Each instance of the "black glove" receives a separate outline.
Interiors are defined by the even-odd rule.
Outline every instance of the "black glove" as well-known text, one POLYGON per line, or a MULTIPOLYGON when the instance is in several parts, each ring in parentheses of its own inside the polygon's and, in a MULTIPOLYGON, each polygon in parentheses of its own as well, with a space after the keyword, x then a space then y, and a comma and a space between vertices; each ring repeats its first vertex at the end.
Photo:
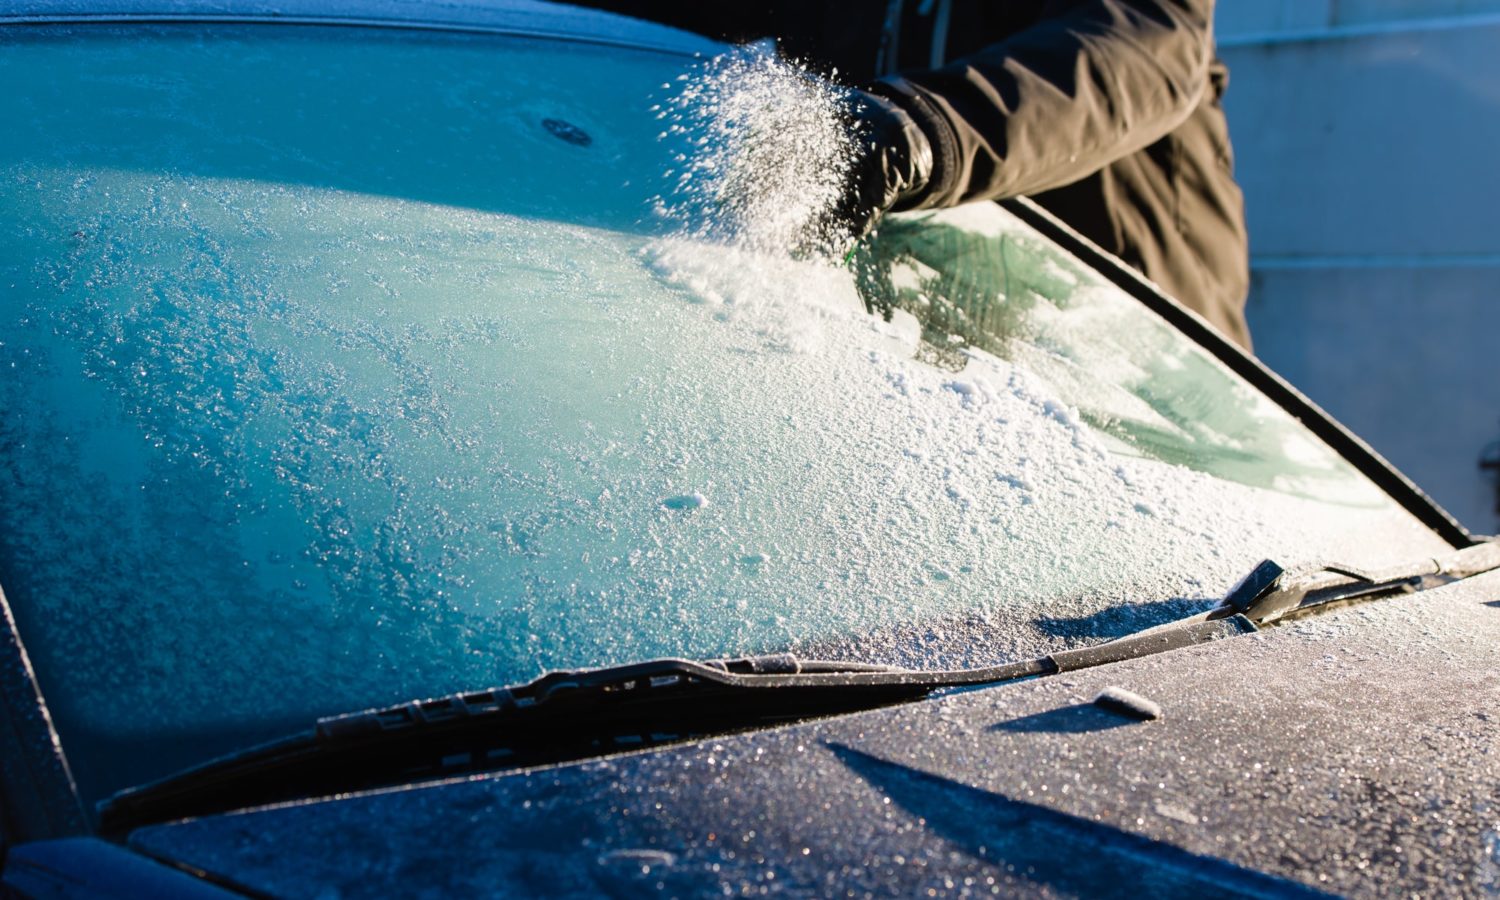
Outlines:
POLYGON ((905 208, 914 204, 926 189, 933 170, 933 153, 929 141, 910 116, 899 105, 883 96, 855 90, 850 97, 846 114, 856 150, 843 197, 835 211, 839 226, 856 240, 870 233, 882 215, 893 208, 905 208))

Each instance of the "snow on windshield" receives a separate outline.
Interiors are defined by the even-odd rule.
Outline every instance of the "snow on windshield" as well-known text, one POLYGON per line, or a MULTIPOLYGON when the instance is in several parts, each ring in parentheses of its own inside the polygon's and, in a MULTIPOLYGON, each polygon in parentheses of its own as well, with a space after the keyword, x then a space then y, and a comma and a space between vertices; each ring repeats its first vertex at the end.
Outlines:
POLYGON ((667 193, 653 201, 654 209, 680 235, 734 246, 771 256, 795 255, 832 258, 843 254, 851 242, 833 215, 859 147, 843 121, 847 92, 776 56, 769 47, 753 44, 707 60, 675 78, 664 101, 652 108, 666 129, 658 136, 676 146, 669 163, 667 193))
MULTIPOLYGON (((1354 485, 1349 503, 1251 486, 1143 450, 1107 423, 1154 416, 1129 390, 1097 388, 1105 359, 1073 355, 1102 315, 1119 347, 1139 339, 1162 367, 1207 366, 1128 300, 1091 286, 1067 304, 1014 303, 1023 321, 1064 320, 1072 342, 1026 342, 1057 327, 1012 330, 1010 342, 948 341, 900 304, 872 316, 850 269, 694 236, 664 234, 648 222, 651 198, 667 195, 653 106, 690 62, 603 49, 454 37, 354 39, 265 28, 202 34, 171 29, 46 33, 0 52, 0 118, 0 482, 0 575, 86 793, 110 791, 334 712, 530 678, 549 668, 599 665, 656 656, 720 656, 792 649, 924 666, 983 663, 1115 635, 1202 607, 1264 556, 1376 563, 1441 547, 1304 435, 1313 464, 1354 485), (1069 389, 1082 359, 1095 387, 1069 389)), ((1242 384, 1203 400, 1219 419, 1274 420, 1242 384)), ((909 241, 891 289, 937 290, 909 241)), ((993 206, 983 227, 1038 241, 993 206)))

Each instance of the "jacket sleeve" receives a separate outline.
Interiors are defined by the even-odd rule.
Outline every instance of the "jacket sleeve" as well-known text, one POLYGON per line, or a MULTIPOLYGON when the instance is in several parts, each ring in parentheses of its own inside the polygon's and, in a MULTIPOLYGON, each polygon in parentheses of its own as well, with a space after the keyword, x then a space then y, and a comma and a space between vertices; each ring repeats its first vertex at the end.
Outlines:
POLYGON ((1212 30, 1213 0, 1054 0, 1038 23, 977 53, 937 69, 909 73, 877 83, 875 90, 905 107, 933 145, 935 167, 926 192, 904 208, 945 207, 968 201, 1036 193, 1069 184, 1159 140, 1184 120, 1202 99, 1214 53, 1212 30))

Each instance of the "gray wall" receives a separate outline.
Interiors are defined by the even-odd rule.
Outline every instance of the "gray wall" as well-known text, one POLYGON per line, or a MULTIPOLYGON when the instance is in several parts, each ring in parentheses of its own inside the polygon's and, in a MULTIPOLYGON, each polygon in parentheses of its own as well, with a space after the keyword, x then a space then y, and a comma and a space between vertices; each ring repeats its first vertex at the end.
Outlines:
POLYGON ((1227 103, 1251 234, 1253 283, 1249 315, 1258 355, 1376 447, 1473 530, 1496 531, 1495 489, 1476 464, 1483 447, 1500 437, 1500 0, 1264 0, 1220 0, 1220 51, 1233 73, 1227 103))
POLYGON ((1221 38, 1343 26, 1365 26, 1377 24, 1400 24, 1412 21, 1500 12, 1500 0, 1218 0, 1216 27, 1221 38))

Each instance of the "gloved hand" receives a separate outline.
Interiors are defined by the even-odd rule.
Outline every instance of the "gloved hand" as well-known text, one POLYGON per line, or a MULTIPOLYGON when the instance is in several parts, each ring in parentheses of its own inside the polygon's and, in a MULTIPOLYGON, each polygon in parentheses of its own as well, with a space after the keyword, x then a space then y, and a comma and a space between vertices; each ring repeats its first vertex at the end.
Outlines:
POLYGON ((854 239, 862 238, 873 230, 880 217, 892 209, 914 204, 927 187, 934 165, 932 148, 927 138, 913 120, 897 103, 877 94, 861 91, 852 91, 847 109, 847 123, 857 149, 842 198, 834 214, 839 225, 854 239))

